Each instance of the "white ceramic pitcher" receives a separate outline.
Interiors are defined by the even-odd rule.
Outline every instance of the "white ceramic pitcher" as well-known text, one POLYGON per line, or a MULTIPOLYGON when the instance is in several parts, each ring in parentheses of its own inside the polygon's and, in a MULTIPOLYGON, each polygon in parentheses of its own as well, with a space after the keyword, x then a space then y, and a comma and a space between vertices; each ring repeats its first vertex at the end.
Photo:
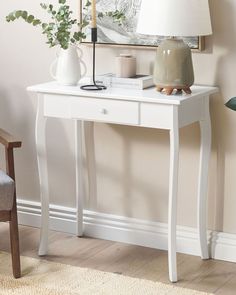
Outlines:
POLYGON ((67 86, 71 85, 76 85, 79 81, 82 78, 86 75, 87 69, 85 64, 82 60, 82 56, 83 54, 82 50, 74 45, 70 45, 68 49, 62 49, 61 47, 59 54, 57 54, 57 58, 52 64, 50 70, 51 75, 56 81, 62 85, 67 85, 67 86), (82 65, 84 69, 83 73, 81 73, 81 65, 82 65), (80 56, 78 55, 78 51, 80 52, 80 56))

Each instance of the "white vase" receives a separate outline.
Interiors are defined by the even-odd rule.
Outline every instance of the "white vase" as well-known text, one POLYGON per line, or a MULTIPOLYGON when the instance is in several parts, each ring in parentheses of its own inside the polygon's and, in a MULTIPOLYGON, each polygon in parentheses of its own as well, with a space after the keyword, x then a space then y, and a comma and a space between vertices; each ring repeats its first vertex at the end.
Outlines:
POLYGON ((84 77, 85 76, 87 71, 85 63, 82 60, 82 50, 74 45, 70 45, 68 49, 63 49, 61 48, 56 60, 52 63, 50 70, 51 75, 56 81, 62 85, 68 85, 66 86, 73 85, 77 85, 80 79, 84 77), (82 65, 84 69, 82 74, 81 68, 81 64, 82 65), (78 51, 80 52, 80 56, 78 55, 78 51))

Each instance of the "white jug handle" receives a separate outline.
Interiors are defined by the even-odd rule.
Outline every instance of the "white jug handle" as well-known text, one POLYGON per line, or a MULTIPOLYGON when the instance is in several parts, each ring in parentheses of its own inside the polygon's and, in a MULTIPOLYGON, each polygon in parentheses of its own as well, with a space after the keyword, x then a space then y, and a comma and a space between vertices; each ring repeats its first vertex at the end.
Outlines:
POLYGON ((53 79, 57 80, 56 74, 54 74, 54 71, 55 67, 57 64, 58 59, 55 59, 52 63, 50 67, 50 74, 53 79))
POLYGON ((84 76, 85 78, 86 72, 87 74, 87 69, 86 65, 84 61, 80 60, 80 61, 84 68, 84 71, 82 75, 81 73, 81 80, 84 76))
POLYGON ((83 52, 81 48, 77 46, 78 47, 76 47, 80 54, 79 58, 82 59, 83 57, 83 52))
POLYGON ((81 79, 85 76, 87 72, 87 68, 85 63, 82 59, 83 57, 83 53, 82 49, 78 46, 77 45, 77 50, 78 50, 80 54, 79 59, 80 59, 80 63, 83 65, 84 69, 83 75, 82 73, 81 75, 81 79))
POLYGON ((60 52, 60 48, 56 50, 56 58, 52 63, 50 67, 50 74, 53 79, 57 80, 56 74, 54 74, 54 69, 57 63, 60 52))

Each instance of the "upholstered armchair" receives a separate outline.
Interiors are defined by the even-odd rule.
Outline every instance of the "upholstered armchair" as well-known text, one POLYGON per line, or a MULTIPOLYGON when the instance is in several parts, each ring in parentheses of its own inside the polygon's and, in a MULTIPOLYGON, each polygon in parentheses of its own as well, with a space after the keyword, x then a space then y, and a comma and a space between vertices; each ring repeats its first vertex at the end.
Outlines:
POLYGON ((6 173, 0 170, 0 221, 9 221, 12 260, 13 274, 15 278, 19 278, 21 276, 20 261, 19 243, 18 224, 17 218, 16 195, 15 182, 14 159, 13 152, 14 148, 18 148, 21 147, 21 142, 16 140, 8 133, 1 129, 0 130, 0 143, 5 146, 6 166, 6 173))

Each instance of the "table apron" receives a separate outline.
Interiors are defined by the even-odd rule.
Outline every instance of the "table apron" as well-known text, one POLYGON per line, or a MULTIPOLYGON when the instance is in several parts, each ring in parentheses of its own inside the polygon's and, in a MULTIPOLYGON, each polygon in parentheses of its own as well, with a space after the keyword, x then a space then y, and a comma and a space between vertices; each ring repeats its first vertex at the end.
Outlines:
MULTIPOLYGON (((143 127, 161 129, 171 130, 173 125, 173 112, 176 105, 172 105, 134 101, 107 99, 102 99, 86 97, 77 97, 64 95, 48 94, 43 95, 44 103, 44 116, 49 117, 69 119, 117 124, 143 127)), ((177 106, 178 112, 178 124, 179 128, 204 119, 204 97, 198 99, 194 99, 177 106)))

